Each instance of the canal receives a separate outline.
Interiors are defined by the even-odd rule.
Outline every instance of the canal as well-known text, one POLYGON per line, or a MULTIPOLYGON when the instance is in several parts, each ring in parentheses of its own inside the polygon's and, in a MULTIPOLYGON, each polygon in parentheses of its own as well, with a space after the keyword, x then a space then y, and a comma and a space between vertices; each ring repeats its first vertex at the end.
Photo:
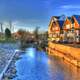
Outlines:
POLYGON ((22 58, 18 60, 17 60, 15 64, 17 72, 16 74, 17 76, 12 80, 80 80, 80 69, 79 69, 73 65, 68 63, 64 60, 60 59, 56 57, 51 57, 47 55, 44 51, 38 51, 34 48, 27 48, 25 52, 23 52, 23 55, 19 56, 22 58))

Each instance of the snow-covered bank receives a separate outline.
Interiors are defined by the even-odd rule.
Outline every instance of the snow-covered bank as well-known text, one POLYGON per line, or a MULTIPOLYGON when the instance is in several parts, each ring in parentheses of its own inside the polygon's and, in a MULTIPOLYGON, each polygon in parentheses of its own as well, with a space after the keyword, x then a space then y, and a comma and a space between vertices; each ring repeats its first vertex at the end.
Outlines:
POLYGON ((0 43, 0 80, 2 80, 2 77, 7 69, 12 60, 12 59, 16 52, 15 51, 18 47, 18 45, 16 44, 9 44, 5 43, 7 44, 3 43, 4 44, 0 43))

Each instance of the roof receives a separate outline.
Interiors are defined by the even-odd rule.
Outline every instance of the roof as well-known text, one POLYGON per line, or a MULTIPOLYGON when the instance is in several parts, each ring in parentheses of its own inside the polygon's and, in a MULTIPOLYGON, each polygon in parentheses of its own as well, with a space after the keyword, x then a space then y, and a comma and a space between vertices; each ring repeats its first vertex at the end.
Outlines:
POLYGON ((61 15, 59 19, 60 20, 64 21, 65 19, 66 21, 66 16, 65 15, 61 15))
POLYGON ((80 24, 80 15, 72 15, 75 17, 79 24, 80 24))
POLYGON ((69 20, 71 20, 71 17, 68 17, 69 20))
POLYGON ((59 20, 58 22, 60 26, 61 30, 62 29, 64 22, 63 20, 59 20))
POLYGON ((60 17, 61 16, 52 16, 50 21, 49 25, 51 24, 52 20, 54 20, 55 17, 57 21, 60 17))
POLYGON ((58 19, 61 17, 59 16, 52 16, 53 19, 54 17, 58 19))

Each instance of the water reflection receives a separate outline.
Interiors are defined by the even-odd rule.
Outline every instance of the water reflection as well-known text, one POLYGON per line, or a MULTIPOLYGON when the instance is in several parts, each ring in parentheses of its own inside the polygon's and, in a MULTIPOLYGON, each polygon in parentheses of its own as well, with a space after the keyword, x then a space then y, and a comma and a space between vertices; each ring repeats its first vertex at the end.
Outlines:
POLYGON ((18 60, 15 65, 16 65, 17 73, 17 77, 12 80, 80 80, 80 69, 79 69, 76 67, 68 63, 67 62, 57 58, 48 57, 45 53, 46 52, 42 52, 38 51, 34 48, 28 48, 25 53, 25 54, 21 56, 23 58, 19 60, 18 60))
POLYGON ((34 48, 27 48, 26 51, 25 51, 28 58, 34 58, 35 57, 36 49, 34 48))

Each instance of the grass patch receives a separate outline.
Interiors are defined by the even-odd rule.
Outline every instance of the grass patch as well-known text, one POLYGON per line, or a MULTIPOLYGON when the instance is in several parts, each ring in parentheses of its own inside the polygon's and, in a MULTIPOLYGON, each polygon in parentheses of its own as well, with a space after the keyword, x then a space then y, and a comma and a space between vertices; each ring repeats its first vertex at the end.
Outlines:
POLYGON ((16 43, 16 40, 12 39, 0 39, 0 43, 16 43))

